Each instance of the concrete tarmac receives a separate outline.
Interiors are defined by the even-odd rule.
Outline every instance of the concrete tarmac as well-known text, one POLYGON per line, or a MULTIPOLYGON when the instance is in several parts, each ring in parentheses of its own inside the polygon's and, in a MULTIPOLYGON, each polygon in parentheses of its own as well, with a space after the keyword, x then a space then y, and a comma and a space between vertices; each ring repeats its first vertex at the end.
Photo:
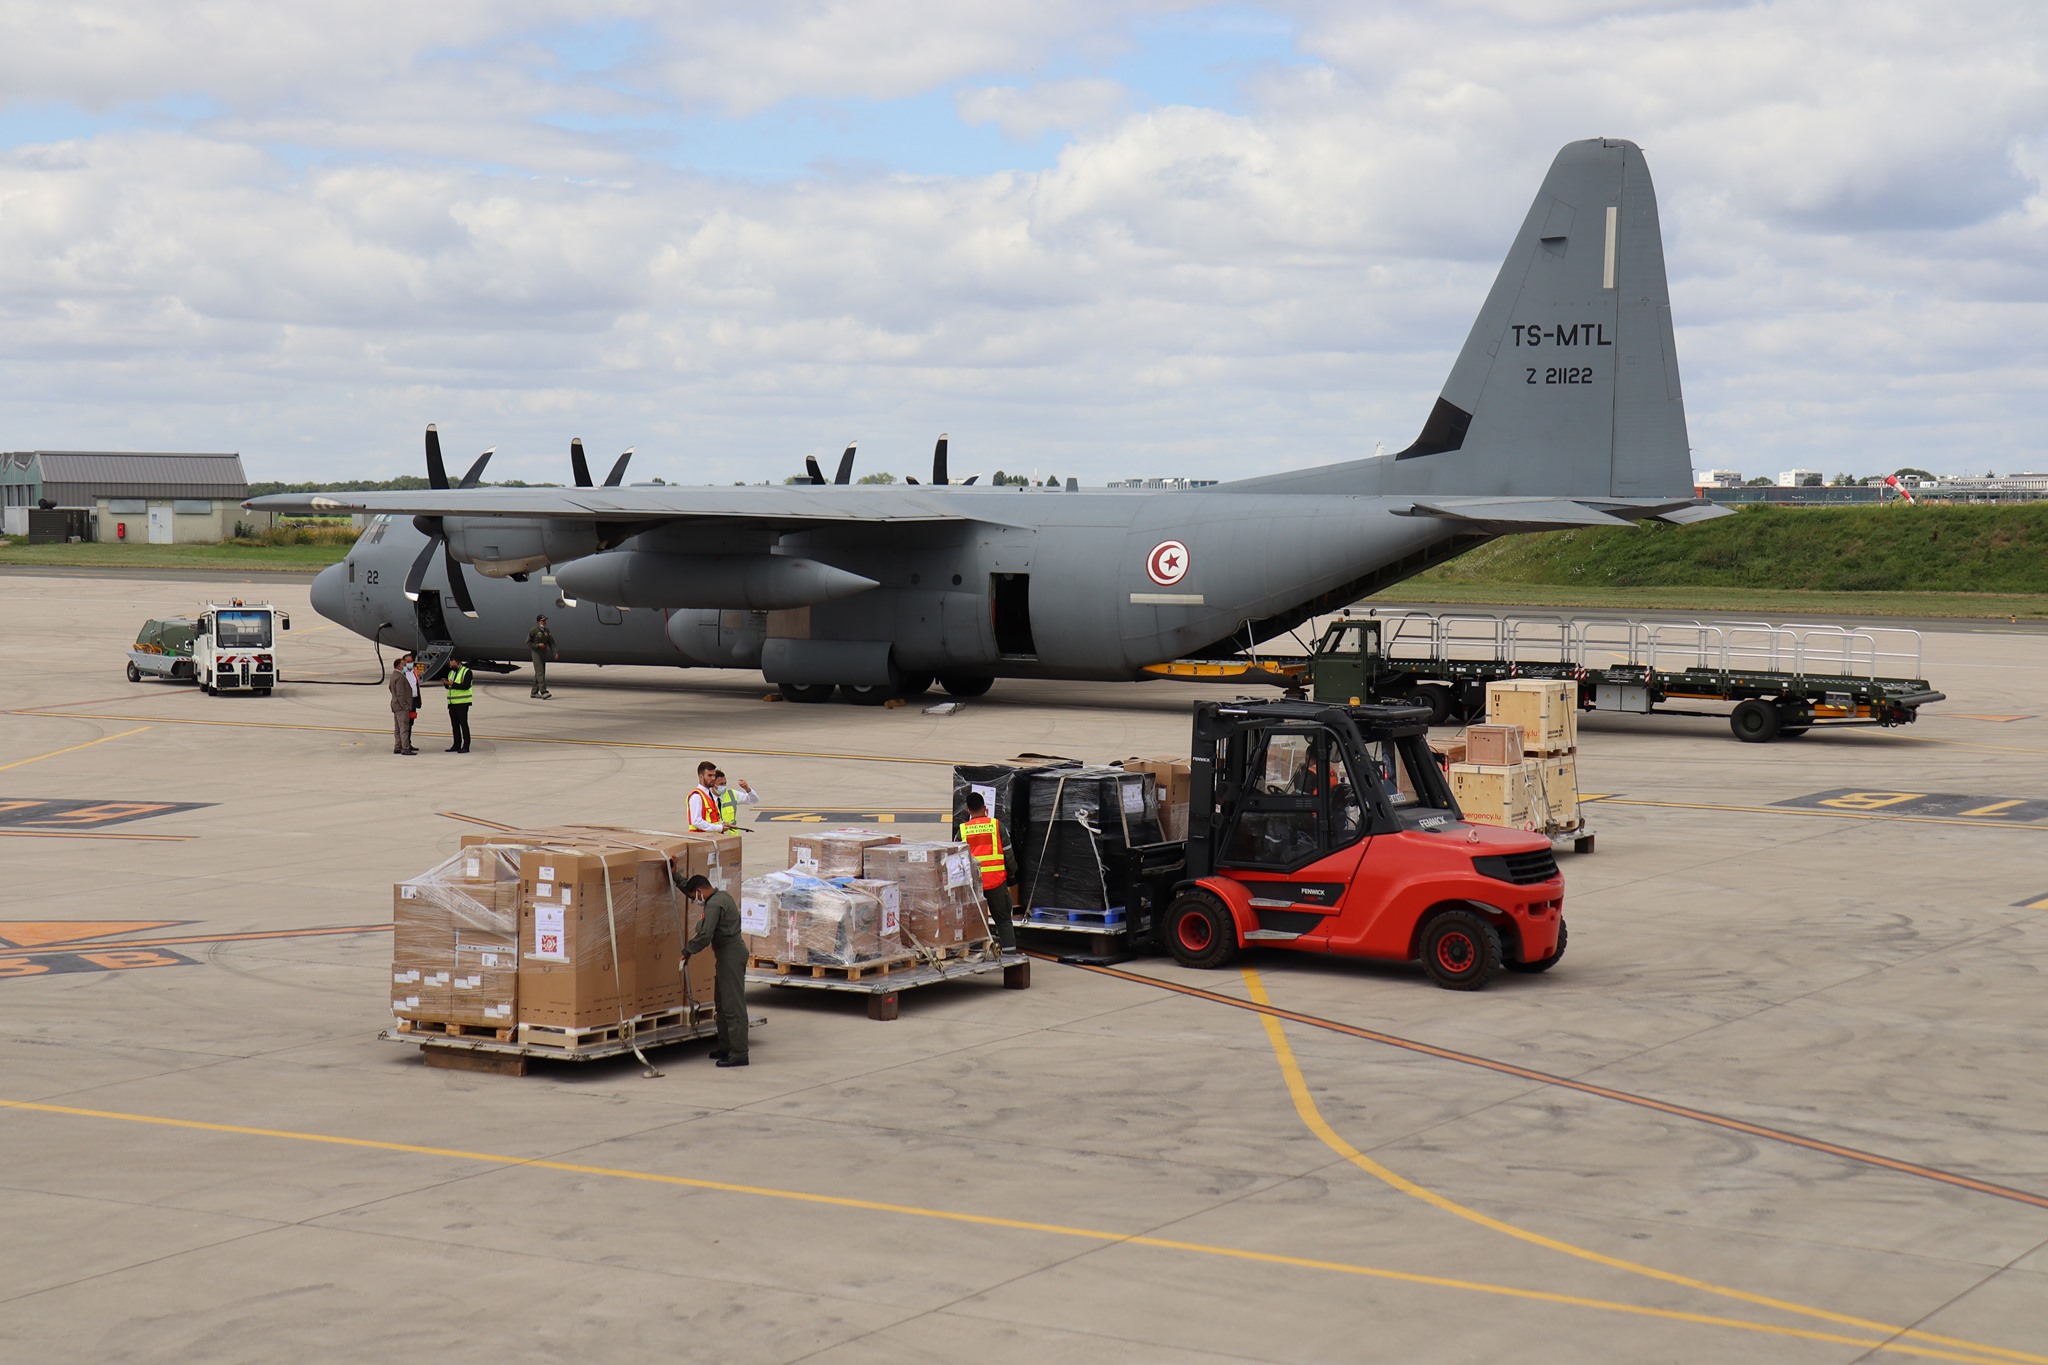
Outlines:
MULTIPOLYGON (((432 867, 477 820, 677 826, 696 758, 707 755, 766 794, 745 848, 750 872, 781 867, 791 815, 928 811, 946 803, 949 763, 1033 751, 1102 759, 1184 751, 1191 687, 1005 683, 956 714, 765 703, 757 675, 559 667, 553 702, 530 700, 523 676, 479 676, 475 753, 450 756, 438 706, 425 710, 416 758, 392 756, 382 689, 296 682, 261 700, 123 679, 126 646, 144 617, 186 611, 201 588, 176 581, 8 574, 0 615, 0 1227, 0 1357, 30 1361, 559 1360, 778 1362, 1866 1361, 2048 1361, 2048 732, 2032 635, 1929 632, 1924 675, 1951 698, 1902 731, 1842 730, 1750 747, 1713 720, 1589 717, 1580 770, 1600 848, 1564 861, 1572 947, 1556 970, 1460 995, 1431 987, 1418 970, 1259 953, 1207 974, 1147 956, 1110 973, 1038 962, 1028 992, 981 978, 904 995, 901 1019, 871 1023, 859 998, 754 987, 754 1066, 715 1070, 698 1042, 655 1054, 659 1079, 627 1060, 501 1077, 436 1070, 386 1041, 389 884, 432 867)), ((301 584, 281 583, 286 677, 375 683, 370 646, 311 613, 301 584)))

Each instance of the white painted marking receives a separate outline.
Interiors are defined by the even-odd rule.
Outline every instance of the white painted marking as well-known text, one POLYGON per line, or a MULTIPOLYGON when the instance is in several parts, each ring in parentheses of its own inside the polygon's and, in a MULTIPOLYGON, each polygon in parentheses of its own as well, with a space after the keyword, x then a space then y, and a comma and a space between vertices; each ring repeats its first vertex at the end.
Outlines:
POLYGON ((1133 593, 1128 597, 1131 603, 1137 605, 1174 605, 1197 606, 1206 604, 1204 594, 1133 593))
POLYGON ((1606 210, 1605 238, 1603 260, 1603 289, 1615 289, 1616 259, 1616 247, 1618 220, 1618 206, 1608 206, 1606 210))

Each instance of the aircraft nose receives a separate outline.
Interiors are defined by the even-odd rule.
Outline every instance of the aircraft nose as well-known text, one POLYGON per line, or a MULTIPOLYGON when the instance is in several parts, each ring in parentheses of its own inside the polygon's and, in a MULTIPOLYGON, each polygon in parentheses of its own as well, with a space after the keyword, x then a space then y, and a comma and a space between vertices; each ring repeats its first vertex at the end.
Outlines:
POLYGON ((321 571, 314 580, 310 589, 311 604, 318 614, 337 623, 344 622, 346 607, 346 565, 334 564, 321 571))

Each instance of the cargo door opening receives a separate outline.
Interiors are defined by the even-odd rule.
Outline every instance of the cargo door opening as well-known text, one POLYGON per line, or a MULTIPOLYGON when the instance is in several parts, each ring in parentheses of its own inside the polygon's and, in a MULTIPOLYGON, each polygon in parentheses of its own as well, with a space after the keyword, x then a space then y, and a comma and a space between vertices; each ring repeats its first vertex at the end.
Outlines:
POLYGON ((1031 622, 1029 595, 1030 575, 1026 573, 997 573, 992 575, 991 597, 994 632, 998 653, 1004 657, 1036 658, 1036 651, 1031 622))

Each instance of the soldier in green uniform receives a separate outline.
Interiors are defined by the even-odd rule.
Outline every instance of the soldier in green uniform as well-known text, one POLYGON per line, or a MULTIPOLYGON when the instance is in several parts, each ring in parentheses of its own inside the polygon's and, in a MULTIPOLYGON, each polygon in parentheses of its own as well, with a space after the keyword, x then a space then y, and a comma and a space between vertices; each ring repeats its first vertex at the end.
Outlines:
POLYGON ((444 675, 444 681, 452 741, 447 751, 453 753, 470 753, 471 737, 468 718, 473 699, 473 675, 469 665, 459 660, 450 663, 444 675))
POLYGON ((701 924, 683 948, 685 966, 691 955, 711 946, 716 956, 715 1006, 717 1021, 717 1042, 710 1055, 719 1067, 749 1066, 747 1021, 744 987, 747 958, 739 909, 727 891, 714 890, 708 879, 699 874, 690 878, 683 888, 684 896, 702 906, 701 924))
POLYGON ((546 680, 546 665, 549 659, 559 657, 552 634, 547 625, 548 618, 544 615, 539 615, 527 639, 534 674, 531 695, 537 698, 552 698, 546 680))

